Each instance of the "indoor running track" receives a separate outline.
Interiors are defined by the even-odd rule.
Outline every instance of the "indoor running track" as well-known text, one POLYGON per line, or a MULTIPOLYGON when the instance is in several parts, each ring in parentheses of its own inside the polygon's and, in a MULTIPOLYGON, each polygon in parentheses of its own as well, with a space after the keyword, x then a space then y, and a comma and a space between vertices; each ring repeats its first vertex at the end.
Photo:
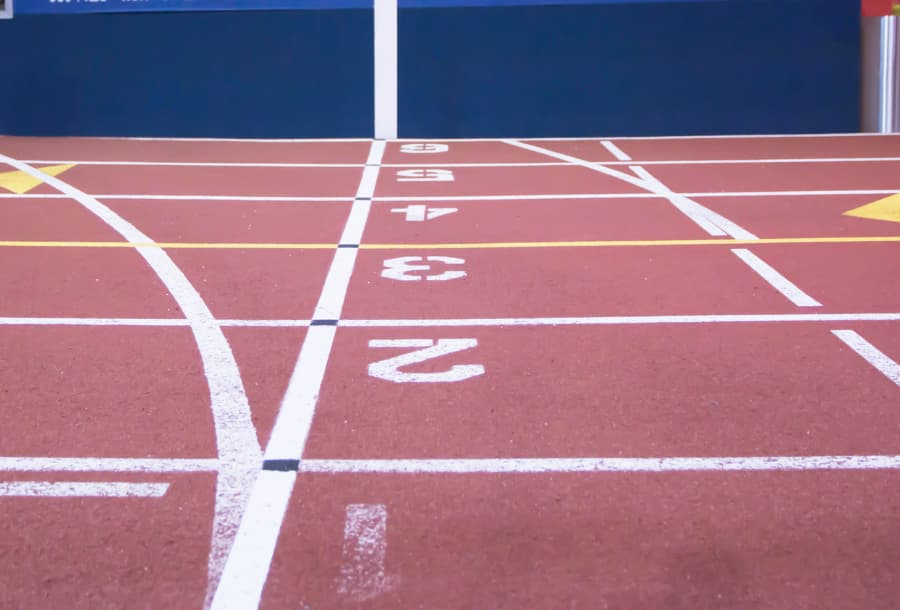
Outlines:
POLYGON ((893 609, 900 606, 900 197, 900 136, 852 136, 412 142, 352 141, 247 141, 0 138, 0 607, 21 609, 502 609, 893 609))

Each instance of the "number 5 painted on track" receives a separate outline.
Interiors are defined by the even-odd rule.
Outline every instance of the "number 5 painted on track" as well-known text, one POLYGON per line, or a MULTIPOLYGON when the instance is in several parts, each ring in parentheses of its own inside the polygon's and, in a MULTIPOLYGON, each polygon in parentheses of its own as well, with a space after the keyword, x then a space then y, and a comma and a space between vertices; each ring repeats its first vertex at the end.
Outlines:
POLYGON ((445 371, 435 372, 408 373, 398 370, 402 367, 424 362, 443 356, 477 347, 477 339, 438 339, 437 343, 429 339, 403 339, 371 340, 368 346, 372 348, 421 348, 411 352, 369 364, 368 371, 370 376, 396 383, 412 383, 460 382, 484 374, 486 369, 481 364, 457 364, 445 371))

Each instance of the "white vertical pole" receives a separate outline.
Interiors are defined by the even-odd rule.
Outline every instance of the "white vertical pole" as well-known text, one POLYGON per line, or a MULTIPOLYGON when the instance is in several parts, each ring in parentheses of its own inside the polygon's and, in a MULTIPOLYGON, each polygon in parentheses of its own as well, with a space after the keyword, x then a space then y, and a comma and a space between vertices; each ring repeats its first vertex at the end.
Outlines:
POLYGON ((398 0, 374 0, 374 135, 376 139, 397 139, 397 116, 398 56, 397 51, 398 39, 398 0))
POLYGON ((900 17, 894 16, 886 16, 881 18, 881 72, 880 76, 881 100, 880 133, 894 133, 898 131, 897 118, 897 102, 895 98, 898 82, 897 67, 896 63, 898 54, 897 27, 897 22, 900 17))

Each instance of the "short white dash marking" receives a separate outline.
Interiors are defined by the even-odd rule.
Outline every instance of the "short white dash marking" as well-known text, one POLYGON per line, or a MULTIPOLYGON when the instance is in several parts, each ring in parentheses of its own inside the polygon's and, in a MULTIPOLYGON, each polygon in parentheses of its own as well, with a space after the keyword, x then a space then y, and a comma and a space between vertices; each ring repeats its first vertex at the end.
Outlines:
POLYGON ((900 386, 900 365, 875 347, 856 332, 851 330, 835 330, 831 332, 852 349, 870 364, 895 384, 900 386))
POLYGON ((772 286, 793 303, 800 307, 818 307, 823 305, 810 296, 752 252, 746 249, 731 249, 732 252, 772 286))
POLYGON ((349 597, 355 601, 365 601, 391 590, 394 580, 385 574, 387 511, 385 505, 365 504, 351 504, 346 507, 346 515, 342 553, 342 565, 338 588, 338 592, 349 597))
POLYGON ((613 142, 609 140, 602 140, 601 142, 602 146, 608 150, 617 160, 622 161, 630 161, 633 159, 627 154, 613 142))
POLYGON ((137 483, 115 482, 37 482, 22 481, 18 482, 0 482, 0 496, 5 497, 144 497, 153 498, 162 497, 168 489, 170 483, 137 483))

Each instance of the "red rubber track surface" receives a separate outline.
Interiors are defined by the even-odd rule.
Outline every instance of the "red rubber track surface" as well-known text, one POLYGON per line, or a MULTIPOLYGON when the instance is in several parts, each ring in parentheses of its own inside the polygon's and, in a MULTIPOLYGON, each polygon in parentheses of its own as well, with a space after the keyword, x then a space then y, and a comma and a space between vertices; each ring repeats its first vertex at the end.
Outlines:
MULTIPOLYGON (((264 567, 257 601, 234 607, 315 610, 330 608, 888 609, 900 606, 895 532, 900 512, 900 382, 890 375, 900 356, 900 223, 844 214, 900 191, 900 138, 893 136, 619 139, 434 142, 439 152, 411 151, 407 142, 387 142, 371 200, 364 194, 371 141, 247 141, 0 138, 0 153, 34 167, 73 164, 57 178, 102 204, 156 243, 134 247, 81 203, 46 183, 15 195, 0 166, 0 595, 0 608, 204 608, 212 571, 227 558, 264 567), (230 390, 246 397, 252 436, 265 452, 275 429, 301 425, 278 417, 297 383, 314 396, 314 412, 284 512, 273 508, 256 527, 274 527, 277 542, 269 555, 214 558, 215 540, 233 541, 239 520, 218 532, 217 474, 230 472, 223 421, 197 335, 220 327, 240 377, 230 390), (571 472, 554 460, 570 458, 744 460, 827 458, 888 460, 873 470, 781 469, 773 463, 758 470, 571 472), (336 324, 316 308, 333 288, 349 220, 361 210, 364 221, 331 349, 324 353, 321 385, 313 385, 297 358, 318 327, 336 324), (382 374, 392 359, 419 349, 390 341, 468 341, 467 347, 393 369, 428 377, 468 364, 483 371, 453 382, 392 382, 382 374), (638 178, 638 165, 671 190, 730 221, 759 240, 712 235, 659 190, 619 179, 603 168, 638 178), (141 254, 161 251, 176 265, 216 320, 197 323, 141 254), (746 250, 818 304, 799 304, 737 255, 746 250), (521 459, 532 459, 541 472, 433 472, 435 459, 451 469, 475 459, 485 471, 521 459), (360 533, 348 517, 356 505, 387 519, 360 533), (453 180, 407 181, 410 169, 450 171, 453 180), (345 459, 368 467, 406 465, 409 473, 350 472, 345 459), (881 355, 867 361, 840 331, 852 331, 881 355), (149 493, 144 497, 96 497, 91 488, 149 493), (465 272, 446 280, 424 279, 445 271, 465 272)), ((264 471, 260 453, 247 445, 253 477, 264 471)))

